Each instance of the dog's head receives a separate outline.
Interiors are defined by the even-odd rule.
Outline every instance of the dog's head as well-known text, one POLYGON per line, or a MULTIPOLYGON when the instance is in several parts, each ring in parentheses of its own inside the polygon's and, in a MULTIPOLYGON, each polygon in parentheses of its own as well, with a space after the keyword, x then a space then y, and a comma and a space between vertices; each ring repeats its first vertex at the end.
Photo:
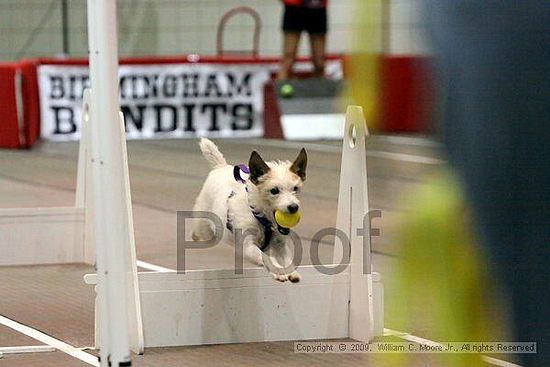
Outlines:
POLYGON ((271 216, 275 210, 279 210, 285 213, 294 213, 298 211, 300 203, 298 196, 306 178, 307 156, 306 150, 302 148, 294 162, 286 161, 275 161, 265 162, 257 152, 253 151, 249 159, 250 181, 253 185, 249 193, 252 202, 256 208, 266 214, 271 216))

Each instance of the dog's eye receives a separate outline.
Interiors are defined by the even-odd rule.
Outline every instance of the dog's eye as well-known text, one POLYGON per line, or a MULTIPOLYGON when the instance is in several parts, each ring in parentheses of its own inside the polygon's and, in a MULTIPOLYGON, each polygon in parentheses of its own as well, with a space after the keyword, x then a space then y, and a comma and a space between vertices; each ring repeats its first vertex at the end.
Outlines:
POLYGON ((293 189, 294 192, 298 192, 299 191, 299 187, 295 186, 293 189))
POLYGON ((271 194, 275 195, 279 194, 279 188, 275 187, 270 190, 271 194))

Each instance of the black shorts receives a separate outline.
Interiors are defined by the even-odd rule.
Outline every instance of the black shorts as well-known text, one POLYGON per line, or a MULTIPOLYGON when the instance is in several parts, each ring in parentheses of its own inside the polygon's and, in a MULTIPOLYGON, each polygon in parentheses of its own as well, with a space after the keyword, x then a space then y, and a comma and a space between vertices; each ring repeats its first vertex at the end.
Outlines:
POLYGON ((327 8, 321 8, 315 9, 295 6, 285 6, 283 21, 283 31, 291 33, 301 33, 302 31, 306 31, 311 34, 327 34, 327 8))

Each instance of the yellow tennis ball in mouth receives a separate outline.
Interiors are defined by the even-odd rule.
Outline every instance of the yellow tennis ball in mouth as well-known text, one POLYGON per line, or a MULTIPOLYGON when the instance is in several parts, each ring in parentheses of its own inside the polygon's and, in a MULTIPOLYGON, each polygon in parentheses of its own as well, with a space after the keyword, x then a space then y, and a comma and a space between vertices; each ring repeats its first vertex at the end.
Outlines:
POLYGON ((275 220, 278 225, 284 228, 291 228, 297 225, 300 220, 301 216, 300 212, 298 210, 297 212, 292 214, 288 213, 285 213, 279 210, 275 210, 275 220))

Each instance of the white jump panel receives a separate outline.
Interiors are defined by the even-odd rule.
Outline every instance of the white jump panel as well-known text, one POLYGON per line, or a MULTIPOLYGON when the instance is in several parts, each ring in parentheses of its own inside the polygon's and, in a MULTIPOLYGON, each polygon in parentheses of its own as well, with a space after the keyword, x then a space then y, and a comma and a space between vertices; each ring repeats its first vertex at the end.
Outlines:
POLYGON ((71 207, 33 208, 0 209, 0 266, 11 265, 55 264, 84 262, 84 209, 71 207))
MULTIPOLYGON (((139 278, 145 347, 154 347, 292 340, 349 338, 349 315, 350 275, 349 268, 337 275, 323 275, 311 266, 301 266, 302 281, 297 284, 276 282, 263 268, 245 269, 242 275, 234 274, 233 270, 190 271, 185 274, 171 273, 141 272, 139 278)), ((379 277, 375 276, 374 297, 380 302, 375 302, 375 313, 381 317, 375 321, 375 335, 383 335, 383 290, 379 277)), ((95 284, 95 274, 90 274, 85 277, 87 283, 95 284)))
POLYGON ((337 276, 327 276, 319 273, 311 267, 301 269, 303 280, 300 284, 278 283, 263 269, 246 269, 243 276, 235 275, 233 271, 203 271, 186 274, 168 273, 146 273, 140 275, 141 298, 143 313, 145 347, 254 342, 284 340, 298 340, 324 338, 343 338, 348 336, 347 315, 349 288, 349 274, 345 273, 337 276))
POLYGON ((345 114, 288 114, 281 116, 281 126, 286 140, 305 140, 328 139, 341 139, 344 134, 344 126, 345 114))

